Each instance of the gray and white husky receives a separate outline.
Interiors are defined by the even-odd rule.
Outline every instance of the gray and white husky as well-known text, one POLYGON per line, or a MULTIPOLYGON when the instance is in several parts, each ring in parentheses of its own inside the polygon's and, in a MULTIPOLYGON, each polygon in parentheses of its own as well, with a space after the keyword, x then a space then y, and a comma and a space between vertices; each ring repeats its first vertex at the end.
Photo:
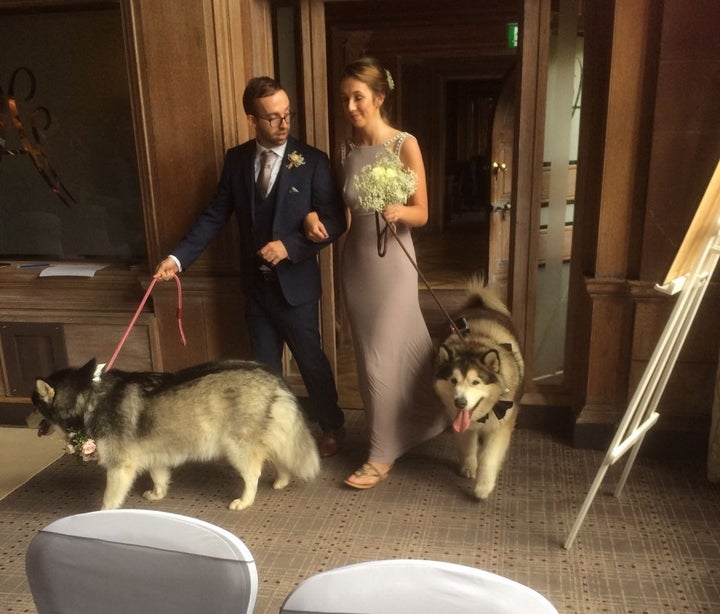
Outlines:
POLYGON ((244 482, 242 496, 231 501, 229 508, 236 511, 246 508, 254 502, 263 465, 268 460, 276 469, 275 490, 286 487, 293 476, 306 480, 314 479, 319 472, 319 454, 296 398, 282 379, 257 363, 237 360, 206 363, 172 373, 108 371, 95 378, 96 362, 92 360, 80 368, 68 368, 36 380, 31 400, 45 420, 67 432, 83 432, 96 442, 98 463, 106 469, 107 479, 102 508, 109 509, 121 507, 138 473, 148 471, 155 487, 142 495, 149 500, 161 500, 167 493, 172 468, 189 461, 209 461, 225 459, 238 471, 244 482))
POLYGON ((448 413, 453 420, 453 428, 456 434, 461 475, 475 479, 474 495, 479 499, 486 499, 495 488, 497 477, 507 452, 516 420, 524 373, 524 361, 508 310, 492 287, 486 286, 481 277, 473 277, 468 284, 468 297, 459 326, 460 334, 453 333, 444 340, 437 353, 434 387, 448 413))

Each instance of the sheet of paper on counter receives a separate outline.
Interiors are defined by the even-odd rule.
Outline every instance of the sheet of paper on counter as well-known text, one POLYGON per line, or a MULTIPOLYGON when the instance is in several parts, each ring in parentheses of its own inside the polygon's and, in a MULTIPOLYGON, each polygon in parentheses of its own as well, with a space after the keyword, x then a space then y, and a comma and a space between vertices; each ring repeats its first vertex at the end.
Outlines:
POLYGON ((59 264, 57 265, 52 265, 44 269, 39 273, 38 277, 70 276, 73 277, 93 277, 97 271, 107 267, 107 264, 59 264))

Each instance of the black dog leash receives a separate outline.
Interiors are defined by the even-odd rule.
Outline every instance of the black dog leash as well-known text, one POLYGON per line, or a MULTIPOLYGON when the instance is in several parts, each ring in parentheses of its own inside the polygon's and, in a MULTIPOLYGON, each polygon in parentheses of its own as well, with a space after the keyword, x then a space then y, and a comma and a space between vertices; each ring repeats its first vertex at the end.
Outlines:
POLYGON ((387 221, 383 213, 381 214, 386 224, 386 228, 380 231, 378 218, 376 216, 376 221, 378 233, 378 255, 382 258, 385 254, 386 249, 384 244, 381 252, 380 248, 381 244, 381 236, 385 238, 388 227, 403 251, 425 285, 430 294, 436 303, 450 323, 451 331, 455 334, 465 343, 462 332, 458 327, 456 322, 444 307, 431 287, 429 283, 412 257, 398 236, 395 225, 387 221))
MULTIPOLYGON (((416 263, 398 236, 395 225, 387 221, 383 214, 381 214, 386 224, 386 228, 381 232, 385 239, 388 227, 403 251, 415 269, 438 306, 449 321, 452 333, 457 335, 464 345, 467 343, 464 337, 463 333, 468 332, 467 322, 463 317, 455 321, 441 303, 434 291, 416 263), (458 320, 462 321, 463 325, 462 331, 458 326, 458 320)), ((514 401, 500 400, 493 406, 493 410, 499 420, 503 419, 508 409, 514 405, 514 401)), ((380 238, 379 221, 377 221, 378 235, 378 253, 381 258, 385 255, 385 248, 380 253, 380 238)), ((504 389, 503 395, 510 390, 502 379, 500 380, 504 389)), ((481 422, 487 421, 487 415, 480 421, 481 422)))
MULTIPOLYGON (((398 235, 394 224, 387 221, 384 214, 380 214, 386 223, 386 228, 380 231, 379 225, 378 214, 376 214, 376 222, 378 233, 378 256, 383 257, 386 252, 386 235, 388 227, 403 251, 423 282, 436 303, 450 323, 452 333, 457 335, 464 345, 467 343, 463 334, 469 331, 467 322, 463 317, 455 321, 441 303, 434 291, 416 263, 400 239, 398 235), (462 331, 458 326, 458 320, 462 321, 463 327, 462 331), (381 237, 385 240, 381 251, 381 237)), ((514 401, 503 400, 499 400, 492 409, 499 421, 502 420, 508 410, 514 405, 514 401)), ((510 390, 501 378, 500 380, 504 390, 503 395, 510 390)), ((478 422, 485 422, 490 414, 488 414, 478 422)))

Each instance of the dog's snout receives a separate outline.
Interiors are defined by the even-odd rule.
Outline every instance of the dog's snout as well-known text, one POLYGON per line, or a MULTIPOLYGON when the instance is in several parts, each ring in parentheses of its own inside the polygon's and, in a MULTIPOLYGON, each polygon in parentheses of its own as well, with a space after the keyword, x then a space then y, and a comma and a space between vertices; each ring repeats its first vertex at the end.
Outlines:
POLYGON ((464 396, 462 397, 455 397, 454 403, 456 408, 461 410, 466 408, 468 403, 466 398, 464 396))

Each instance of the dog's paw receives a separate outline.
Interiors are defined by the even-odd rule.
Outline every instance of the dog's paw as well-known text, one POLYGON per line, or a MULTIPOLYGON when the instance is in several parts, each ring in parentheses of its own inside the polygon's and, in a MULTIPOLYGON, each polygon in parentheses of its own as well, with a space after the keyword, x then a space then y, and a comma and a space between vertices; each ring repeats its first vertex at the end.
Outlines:
POLYGON ((229 504, 228 508, 233 511, 239 511, 247 508, 252 505, 253 501, 245 501, 242 497, 234 500, 229 504))
POLYGON ((474 491, 475 497, 480 500, 486 500, 494 489, 495 485, 495 480, 483 480, 476 483, 474 491))
POLYGON ((160 500, 164 498, 167 492, 159 491, 154 489, 152 490, 148 490, 144 492, 142 496, 147 500, 152 501, 156 501, 160 500))
POLYGON ((473 479, 476 477, 477 469, 477 464, 470 462, 466 462, 461 464, 458 471, 461 476, 467 478, 473 479))
POLYGON ((278 476, 278 478, 274 481, 273 485, 273 489, 279 490, 287 487, 290 482, 289 476, 278 476))

